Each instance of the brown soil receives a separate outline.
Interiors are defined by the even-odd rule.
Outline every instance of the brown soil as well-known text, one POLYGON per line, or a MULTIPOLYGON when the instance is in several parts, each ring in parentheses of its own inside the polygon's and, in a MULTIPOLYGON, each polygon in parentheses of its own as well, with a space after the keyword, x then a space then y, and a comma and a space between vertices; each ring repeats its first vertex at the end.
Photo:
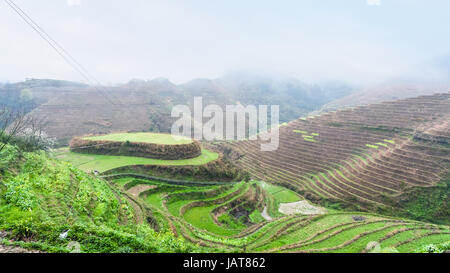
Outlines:
POLYGON ((30 250, 18 247, 10 246, 8 246, 0 245, 0 253, 4 254, 7 253, 43 253, 43 252, 35 250, 30 250))
POLYGON ((141 185, 137 185, 127 190, 127 192, 133 196, 134 198, 138 198, 141 193, 148 190, 157 188, 158 187, 154 185, 150 185, 140 184, 141 185))

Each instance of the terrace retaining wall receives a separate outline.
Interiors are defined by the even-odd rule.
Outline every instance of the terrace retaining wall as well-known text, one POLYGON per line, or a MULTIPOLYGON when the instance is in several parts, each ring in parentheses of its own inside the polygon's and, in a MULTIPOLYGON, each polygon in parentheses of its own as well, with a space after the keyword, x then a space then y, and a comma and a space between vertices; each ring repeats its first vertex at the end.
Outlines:
POLYGON ((170 145, 134 142, 124 142, 97 140, 87 140, 77 136, 70 141, 70 150, 77 153, 96 154, 104 155, 127 156, 134 156, 148 158, 168 160, 175 160, 195 158, 201 155, 201 146, 197 141, 187 144, 178 144, 170 145))

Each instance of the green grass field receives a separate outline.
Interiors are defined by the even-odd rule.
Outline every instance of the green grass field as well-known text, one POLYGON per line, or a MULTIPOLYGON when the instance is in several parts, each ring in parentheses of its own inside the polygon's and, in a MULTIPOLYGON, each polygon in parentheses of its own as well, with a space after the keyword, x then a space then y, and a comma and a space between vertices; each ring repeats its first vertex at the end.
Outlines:
POLYGON ((169 134, 147 133, 119 133, 100 136, 85 137, 84 139, 91 140, 99 141, 104 140, 122 142, 130 141, 131 142, 149 143, 170 145, 183 144, 187 144, 192 143, 191 139, 184 137, 179 137, 173 136, 169 134))
POLYGON ((206 164, 217 159, 219 155, 217 153, 204 149, 202 150, 202 154, 198 157, 190 159, 174 160, 165 160, 126 156, 118 156, 98 155, 73 153, 67 148, 57 149, 55 153, 56 158, 72 163, 73 165, 82 170, 88 172, 96 170, 100 172, 103 172, 120 167, 131 165, 161 165, 172 166, 195 165, 201 165, 206 164))
POLYGON ((290 203, 299 201, 303 200, 299 197, 299 195, 292 191, 286 188, 264 182, 259 182, 263 189, 268 193, 273 196, 276 202, 279 203, 290 203))
POLYGON ((266 193, 267 197, 266 202, 268 214, 272 217, 278 217, 283 216, 278 210, 281 203, 291 203, 303 200, 298 194, 286 188, 265 182, 261 181, 260 180, 259 184, 266 193))
POLYGON ((217 206, 209 206, 207 207, 196 207, 189 210, 185 213, 184 218, 187 222, 191 224, 200 229, 203 229, 218 235, 230 236, 231 235, 237 234, 245 228, 243 225, 239 228, 234 229, 228 228, 222 226, 218 226, 214 221, 210 213, 217 206))

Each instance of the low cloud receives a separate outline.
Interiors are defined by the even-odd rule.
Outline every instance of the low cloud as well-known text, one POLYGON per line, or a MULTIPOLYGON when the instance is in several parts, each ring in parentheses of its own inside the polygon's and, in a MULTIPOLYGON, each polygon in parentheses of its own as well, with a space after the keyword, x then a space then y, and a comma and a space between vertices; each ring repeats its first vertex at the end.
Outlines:
MULTIPOLYGON (((107 1, 103 0, 91 1, 72 0, 60 1, 43 0, 18 2, 33 18, 97 78, 105 84, 123 82, 133 78, 148 79, 163 76, 179 84, 194 78, 214 78, 234 70, 263 70, 292 75, 302 80, 311 82, 329 79, 360 83, 376 82, 397 77, 437 78, 440 72, 430 61, 437 56, 449 54, 450 40, 445 27, 449 20, 445 11, 450 5, 447 1, 439 1, 433 6, 401 0, 384 5, 382 9, 373 9, 351 1, 330 1, 326 6, 315 1, 288 1, 281 3, 254 0, 244 1, 231 0, 214 2, 198 0, 186 1, 177 0, 165 1, 107 1), (422 4, 433 10, 424 15, 422 4)), ((82 77, 60 59, 58 55, 11 10, 1 2, 0 15, 0 25, 9 25, 0 29, 2 60, 0 68, 0 80, 20 81, 27 77, 44 78, 55 78, 82 81, 82 77)), ((377 6, 381 1, 369 0, 366 4, 377 6)))

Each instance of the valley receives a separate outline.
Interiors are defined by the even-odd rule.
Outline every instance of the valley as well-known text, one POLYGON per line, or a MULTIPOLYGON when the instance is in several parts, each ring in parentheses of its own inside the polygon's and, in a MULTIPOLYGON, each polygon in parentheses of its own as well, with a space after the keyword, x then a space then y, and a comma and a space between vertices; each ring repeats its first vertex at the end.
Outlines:
POLYGON ((448 206, 449 134, 449 94, 436 94, 324 113, 291 121, 280 126, 280 148, 274 152, 260 152, 258 141, 208 142, 197 143, 187 138, 175 140, 170 135, 150 133, 121 133, 75 137, 68 147, 59 148, 47 153, 22 153, 12 145, 2 152, 2 188, 0 228, 6 230, 4 244, 47 252, 68 252, 67 242, 79 242, 81 252, 155 252, 199 251, 204 252, 297 252, 302 253, 359 252, 418 252, 428 245, 445 248, 450 240, 448 206), (186 146, 199 146, 200 155, 190 156, 186 146), (54 240, 63 231, 68 231, 68 240, 54 240), (111 239, 107 246, 96 241, 106 235, 111 239), (166 159, 174 150, 179 159, 166 159), (14 218, 27 223, 25 231, 14 218), (169 249, 166 245, 167 239, 173 241, 169 249), (26 159, 17 161, 17 155, 26 159))

